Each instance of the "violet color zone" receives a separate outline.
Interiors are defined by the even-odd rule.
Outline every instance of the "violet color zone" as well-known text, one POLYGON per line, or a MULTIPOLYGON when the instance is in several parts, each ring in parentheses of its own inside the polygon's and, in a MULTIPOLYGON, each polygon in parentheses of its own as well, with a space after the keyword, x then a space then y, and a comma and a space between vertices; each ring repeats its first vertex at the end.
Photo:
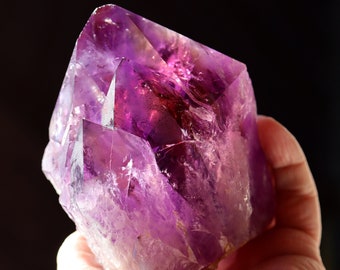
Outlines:
POLYGON ((78 38, 50 123, 50 139, 43 158, 43 171, 60 196, 60 203, 81 232, 85 235, 93 252, 105 269, 215 269, 220 259, 262 232, 273 217, 274 199, 271 178, 257 137, 256 116, 256 105, 252 87, 245 65, 229 57, 115 5, 106 5, 95 10, 78 38))

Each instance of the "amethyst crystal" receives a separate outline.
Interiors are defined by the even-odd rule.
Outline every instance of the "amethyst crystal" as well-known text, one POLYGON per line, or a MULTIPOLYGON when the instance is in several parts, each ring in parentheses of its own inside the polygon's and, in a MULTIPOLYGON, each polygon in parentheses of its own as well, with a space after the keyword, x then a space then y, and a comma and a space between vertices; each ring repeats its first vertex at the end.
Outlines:
POLYGON ((105 269, 213 269, 221 258, 262 232, 273 216, 273 190, 270 175, 257 137, 256 116, 256 106, 252 86, 244 64, 117 6, 107 5, 97 9, 89 19, 76 44, 50 124, 50 140, 43 157, 43 171, 60 196, 60 203, 81 232, 85 235, 91 248, 105 269))

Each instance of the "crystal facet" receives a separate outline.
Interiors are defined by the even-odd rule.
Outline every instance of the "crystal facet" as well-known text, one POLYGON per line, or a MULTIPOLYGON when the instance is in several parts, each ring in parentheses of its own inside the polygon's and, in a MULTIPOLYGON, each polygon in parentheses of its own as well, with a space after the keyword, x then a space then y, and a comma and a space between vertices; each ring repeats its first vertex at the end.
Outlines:
POLYGON ((245 65, 214 50, 115 5, 107 5, 97 9, 92 15, 78 38, 50 124, 50 140, 43 157, 43 171, 60 196, 60 203, 81 232, 85 235, 91 248, 105 269, 195 269, 214 268, 221 257, 228 254, 262 232, 273 217, 273 191, 270 174, 257 138, 256 107, 252 86, 245 65))

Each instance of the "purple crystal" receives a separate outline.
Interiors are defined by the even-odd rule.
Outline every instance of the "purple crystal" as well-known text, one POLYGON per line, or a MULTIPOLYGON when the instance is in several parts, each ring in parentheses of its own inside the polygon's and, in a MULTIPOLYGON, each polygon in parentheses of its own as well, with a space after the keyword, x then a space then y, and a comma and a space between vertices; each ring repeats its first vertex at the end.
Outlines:
POLYGON ((273 216, 273 191, 270 174, 258 141, 256 123, 256 106, 251 83, 244 64, 117 6, 107 5, 97 9, 90 18, 76 44, 50 124, 50 140, 43 157, 43 171, 60 195, 60 203, 86 237, 92 250, 106 269, 202 269, 206 267, 214 267, 222 256, 226 255, 263 231, 273 216))

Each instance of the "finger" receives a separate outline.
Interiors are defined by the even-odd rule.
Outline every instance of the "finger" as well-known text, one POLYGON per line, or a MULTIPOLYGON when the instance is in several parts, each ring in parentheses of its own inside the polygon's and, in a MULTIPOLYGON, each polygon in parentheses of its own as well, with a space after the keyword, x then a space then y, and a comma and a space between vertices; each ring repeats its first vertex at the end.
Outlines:
POLYGON ((75 232, 69 235, 65 240, 61 246, 58 252, 57 259, 57 270, 102 270, 102 267, 97 263, 95 258, 88 246, 86 240, 79 232, 75 231, 75 232))
POLYGON ((321 236, 321 218, 320 209, 317 191, 315 183, 304 154, 299 144, 293 135, 284 127, 272 118, 262 116, 258 118, 258 124, 259 136, 263 150, 269 163, 273 170, 277 194, 277 212, 276 221, 278 226, 300 230, 311 235, 319 244, 321 236))

